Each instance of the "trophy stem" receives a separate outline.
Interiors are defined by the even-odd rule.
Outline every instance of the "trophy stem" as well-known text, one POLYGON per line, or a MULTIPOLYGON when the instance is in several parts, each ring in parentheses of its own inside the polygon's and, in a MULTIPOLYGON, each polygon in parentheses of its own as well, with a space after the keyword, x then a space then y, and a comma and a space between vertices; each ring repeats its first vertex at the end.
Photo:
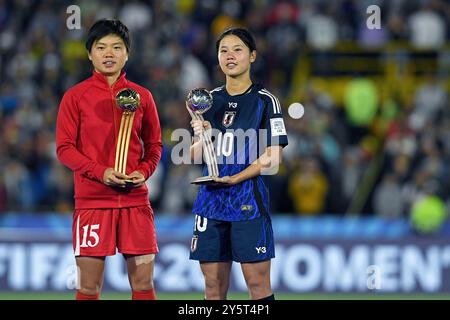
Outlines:
MULTIPOLYGON (((206 131, 202 131, 200 138, 202 139, 203 144, 202 149, 203 147, 203 154, 207 165, 208 171, 209 176, 219 176, 217 161, 213 144, 210 136, 206 131)), ((200 115, 193 113, 192 112, 194 118, 203 122, 204 118, 200 115)))
POLYGON ((186 108, 191 116, 191 118, 196 120, 200 120, 202 119, 198 119, 197 115, 192 111, 191 110, 190 108, 186 106, 186 108))
POLYGON ((121 173, 126 174, 126 170, 128 151, 134 117, 134 113, 126 111, 124 111, 122 115, 118 138, 116 148, 115 170, 121 173))
POLYGON ((124 128, 121 140, 121 143, 119 147, 120 148, 119 163, 118 171, 122 173, 123 169, 124 155, 124 150, 126 137, 128 128, 128 124, 129 118, 127 114, 125 113, 124 112, 122 116, 125 118, 124 124, 124 128))
POLYGON ((125 119, 124 115, 122 115, 121 120, 118 136, 117 141, 116 150, 115 165, 114 169, 115 171, 119 171, 119 157, 121 160, 121 145, 123 132, 125 119))
POLYGON ((124 174, 126 174, 126 169, 127 161, 129 146, 131 135, 134 119, 135 114, 134 112, 130 114, 129 113, 128 122, 127 133, 125 143, 125 147, 124 154, 122 171, 120 171, 124 174))
POLYGON ((208 172, 210 176, 218 176, 218 167, 216 158, 213 144, 209 135, 205 132, 203 132, 202 137, 204 142, 203 147, 205 158, 206 164, 207 162, 208 172))

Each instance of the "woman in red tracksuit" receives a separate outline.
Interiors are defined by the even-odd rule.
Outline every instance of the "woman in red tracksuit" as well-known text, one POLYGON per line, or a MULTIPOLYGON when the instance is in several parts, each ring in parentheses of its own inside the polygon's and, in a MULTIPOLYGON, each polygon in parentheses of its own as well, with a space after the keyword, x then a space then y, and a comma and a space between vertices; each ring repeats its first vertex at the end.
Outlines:
POLYGON ((98 299, 102 285, 105 257, 116 253, 116 249, 125 256, 126 260, 133 299, 156 299, 153 284, 154 257, 158 251, 154 223, 154 215, 149 202, 148 191, 145 181, 153 174, 160 159, 162 150, 161 131, 156 107, 151 93, 146 89, 126 79, 123 68, 128 58, 130 41, 127 27, 117 20, 100 20, 90 28, 86 44, 88 54, 94 68, 93 75, 67 91, 61 101, 57 118, 56 137, 57 156, 60 161, 74 172, 75 194, 75 209, 73 217, 73 243, 78 271, 77 299, 98 299), (115 170, 116 148, 123 111, 117 107, 115 96, 118 92, 126 88, 131 88, 140 95, 140 104, 135 112, 128 150, 127 162, 125 174, 115 170))

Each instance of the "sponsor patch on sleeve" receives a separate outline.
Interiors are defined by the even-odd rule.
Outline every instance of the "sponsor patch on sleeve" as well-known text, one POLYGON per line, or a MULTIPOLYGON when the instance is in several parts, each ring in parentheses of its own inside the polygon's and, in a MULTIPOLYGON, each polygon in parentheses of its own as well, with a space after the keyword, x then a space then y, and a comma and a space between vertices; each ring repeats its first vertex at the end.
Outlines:
POLYGON ((271 130, 272 136, 275 136, 286 135, 286 131, 283 119, 281 118, 271 118, 270 121, 271 130))

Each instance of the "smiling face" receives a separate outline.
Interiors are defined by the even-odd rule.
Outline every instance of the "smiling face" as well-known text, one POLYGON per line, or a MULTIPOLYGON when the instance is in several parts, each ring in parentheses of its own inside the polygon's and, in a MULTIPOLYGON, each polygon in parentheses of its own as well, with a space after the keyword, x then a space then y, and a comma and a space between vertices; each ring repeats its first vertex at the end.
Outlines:
POLYGON ((249 52, 251 51, 242 40, 238 36, 234 35, 226 35, 220 42, 218 50, 218 58, 219 64, 222 70, 225 74, 227 76, 236 78, 241 76, 247 74, 249 75, 251 62, 255 61, 256 55, 256 51, 249 52))
POLYGON ((106 76, 112 76, 120 74, 121 71, 125 64, 128 59, 128 53, 126 47, 122 38, 114 34, 110 34, 101 38, 93 43, 91 50, 89 53, 89 59, 91 60, 96 71, 106 76))

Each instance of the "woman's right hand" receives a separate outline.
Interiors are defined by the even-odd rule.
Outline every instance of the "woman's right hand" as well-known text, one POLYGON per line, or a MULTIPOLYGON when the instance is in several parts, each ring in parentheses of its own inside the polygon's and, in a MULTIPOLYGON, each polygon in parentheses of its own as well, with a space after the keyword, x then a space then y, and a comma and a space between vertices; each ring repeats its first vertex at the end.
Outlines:
POLYGON ((209 121, 193 120, 190 123, 192 128, 194 132, 194 136, 200 136, 201 132, 205 130, 209 130, 211 129, 211 125, 209 121))
POLYGON ((114 170, 113 168, 107 168, 104 173, 103 179, 103 183, 109 186, 118 186, 125 187, 126 185, 126 181, 125 183, 124 179, 128 179, 130 178, 126 175, 114 170))

